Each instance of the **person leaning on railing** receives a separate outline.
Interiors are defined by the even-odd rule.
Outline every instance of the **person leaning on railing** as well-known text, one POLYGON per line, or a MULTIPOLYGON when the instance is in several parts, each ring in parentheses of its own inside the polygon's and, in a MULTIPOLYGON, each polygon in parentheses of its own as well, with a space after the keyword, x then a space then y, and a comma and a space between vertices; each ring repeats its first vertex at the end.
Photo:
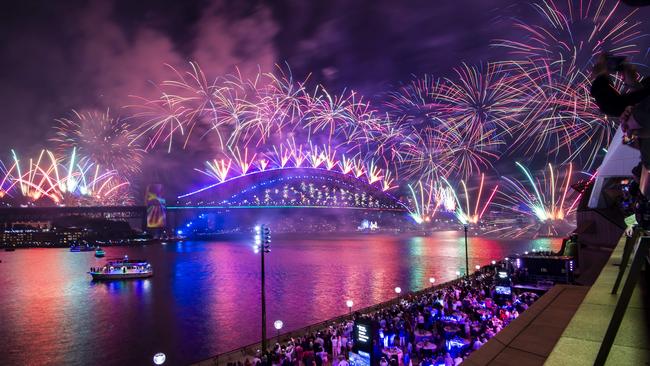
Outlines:
POLYGON ((610 73, 608 69, 608 54, 603 52, 598 58, 593 69, 593 79, 591 87, 591 94, 599 108, 601 112, 611 117, 620 117, 625 111, 627 107, 636 105, 650 95, 650 80, 646 79, 641 82, 635 66, 628 62, 623 62, 621 71, 626 86, 631 90, 626 93, 621 93, 613 86, 610 73))
POLYGON ((650 77, 641 80, 635 66, 625 60, 621 65, 619 71, 622 75, 626 87, 629 91, 625 93, 621 93, 613 86, 608 63, 610 55, 603 53, 598 58, 593 69, 593 79, 591 87, 591 94, 599 108, 601 112, 611 117, 618 117, 622 129, 626 136, 624 142, 641 150, 642 163, 646 168, 650 168, 650 77))

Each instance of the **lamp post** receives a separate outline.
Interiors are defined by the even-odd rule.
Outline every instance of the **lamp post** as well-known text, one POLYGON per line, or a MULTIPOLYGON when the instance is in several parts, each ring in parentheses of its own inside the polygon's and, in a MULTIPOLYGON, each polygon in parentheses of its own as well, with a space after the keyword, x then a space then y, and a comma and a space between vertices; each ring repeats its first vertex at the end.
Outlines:
POLYGON ((402 291, 400 287, 395 287, 394 291, 399 295, 401 292, 402 291))
POLYGON ((466 263, 465 270, 466 277, 469 273, 468 254, 468 226, 466 223, 464 226, 464 232, 465 252, 465 261, 466 263))
POLYGON ((431 285, 432 287, 435 282, 435 278, 434 277, 430 277, 429 280, 429 281, 431 285))
POLYGON ((349 313, 351 316, 352 312, 352 308, 354 303, 352 303, 354 302, 350 299, 346 301, 346 304, 349 310, 349 313))
POLYGON ((265 254, 270 252, 270 248, 271 236, 269 227, 265 225, 255 226, 255 253, 260 253, 261 261, 261 302, 262 324, 262 351, 264 355, 267 351, 266 326, 266 314, 265 291, 265 254))
POLYGON ((279 343, 280 330, 282 329, 283 325, 283 324, 282 320, 276 320, 274 323, 274 328, 276 329, 277 333, 277 342, 279 343))

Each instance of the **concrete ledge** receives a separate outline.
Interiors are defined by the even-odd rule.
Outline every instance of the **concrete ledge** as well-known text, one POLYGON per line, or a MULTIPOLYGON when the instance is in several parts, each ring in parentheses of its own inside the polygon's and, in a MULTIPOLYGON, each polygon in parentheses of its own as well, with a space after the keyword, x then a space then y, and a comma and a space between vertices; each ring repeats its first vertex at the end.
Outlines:
MULTIPOLYGON (((610 293, 618 273, 625 241, 624 236, 620 241, 565 330, 549 356, 545 364, 553 366, 569 364, 579 366, 593 365, 615 308, 619 296, 610 293)), ((606 363, 608 365, 650 365, 650 343, 648 339, 648 324, 646 316, 648 310, 643 300, 641 287, 637 284, 606 363)))

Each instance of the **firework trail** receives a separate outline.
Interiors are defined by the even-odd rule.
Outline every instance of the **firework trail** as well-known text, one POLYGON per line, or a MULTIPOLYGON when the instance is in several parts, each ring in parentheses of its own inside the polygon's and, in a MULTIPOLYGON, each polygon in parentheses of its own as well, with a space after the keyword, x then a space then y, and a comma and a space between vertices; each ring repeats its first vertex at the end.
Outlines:
POLYGON ((422 181, 418 181, 415 185, 408 184, 410 195, 410 203, 409 216, 418 224, 422 224, 431 220, 435 214, 438 208, 434 201, 434 184, 432 180, 427 183, 423 183, 422 181))
POLYGON ((533 217, 539 222, 556 221, 564 220, 571 214, 575 212, 576 205, 581 195, 577 195, 572 201, 569 197, 570 193, 569 189, 573 174, 573 166, 569 163, 562 179, 558 173, 549 162, 547 172, 545 171, 541 178, 535 178, 525 166, 518 162, 516 164, 525 176, 525 180, 521 181, 506 177, 503 177, 510 189, 503 196, 503 200, 508 204, 502 204, 502 206, 533 217), (520 207, 523 202, 525 209, 520 207))
POLYGON ((585 81, 596 57, 603 52, 607 51, 618 55, 633 56, 640 52, 637 45, 633 43, 644 35, 641 29, 641 22, 633 19, 637 9, 622 6, 619 1, 609 0, 568 0, 564 2, 544 0, 530 4, 539 15, 539 23, 535 24, 516 20, 514 27, 521 32, 523 41, 502 39, 495 41, 496 45, 507 48, 520 59, 532 62, 535 67, 545 71, 549 79, 559 75, 562 79, 579 84, 585 81))
POLYGON ((447 79, 440 87, 435 89, 436 98, 447 104, 447 109, 455 129, 461 130, 462 134, 468 136, 470 141, 482 141, 488 135, 497 140, 501 140, 520 124, 519 119, 522 109, 521 105, 525 97, 511 75, 497 64, 491 62, 484 67, 471 67, 464 63, 459 67, 455 69, 456 77, 447 79))
POLYGON ((71 118, 64 118, 56 119, 57 124, 54 128, 56 134, 49 140, 56 144, 56 152, 61 155, 74 149, 79 155, 83 156, 82 160, 90 162, 112 170, 116 170, 125 175, 131 175, 139 172, 143 156, 143 150, 136 144, 131 142, 137 137, 131 130, 129 124, 117 118, 110 117, 108 110, 104 112, 78 112, 73 109, 71 118))
POLYGON ((439 124, 440 120, 446 118, 454 111, 452 106, 447 102, 440 98, 446 88, 444 82, 429 75, 424 75, 424 77, 412 80, 409 84, 402 86, 395 91, 389 92, 385 106, 393 120, 401 121, 402 124, 408 124, 419 128, 428 127, 434 127, 439 124))
POLYGON ((88 163, 89 159, 78 156, 75 148, 67 158, 58 158, 51 151, 42 150, 36 159, 31 158, 24 161, 12 150, 13 163, 10 168, 3 171, 1 198, 10 197, 19 204, 41 204, 45 198, 51 204, 62 205, 115 205, 132 204, 133 200, 128 192, 129 182, 120 176, 113 170, 102 170, 99 165, 88 163))
POLYGON ((525 115, 522 119, 523 123, 515 134, 516 138, 511 145, 511 152, 522 151, 529 156, 550 150, 549 161, 583 162, 587 170, 591 169, 601 148, 609 143, 613 132, 614 124, 600 113, 589 95, 589 77, 594 60, 600 53, 607 51, 620 55, 632 57, 639 53, 635 41, 644 36, 641 30, 641 22, 633 19, 637 10, 624 7, 617 1, 610 0, 566 1, 543 0, 535 2, 531 5, 538 15, 537 21, 532 23, 515 20, 514 26, 521 38, 496 40, 495 45, 509 49, 514 60, 499 63, 517 75, 517 82, 525 93, 527 102, 522 106, 525 115))
POLYGON ((393 152, 392 157, 400 160, 403 176, 408 179, 431 179, 457 177, 465 180, 476 173, 490 169, 493 163, 499 159, 507 137, 515 130, 519 128, 525 97, 516 83, 516 78, 496 64, 488 64, 483 68, 464 65, 455 69, 456 77, 442 80, 437 80, 429 76, 418 79, 390 94, 386 106, 395 124, 400 123, 394 129, 402 142, 394 147, 389 144, 387 148, 393 152))
POLYGON ((499 185, 495 185, 491 190, 484 189, 485 175, 481 174, 479 186, 475 189, 478 191, 474 197, 476 201, 471 204, 470 205, 471 199, 467 185, 464 180, 460 181, 464 200, 459 199, 459 196, 448 180, 444 179, 443 180, 449 188, 453 196, 456 203, 455 208, 455 215, 459 222, 464 225, 471 224, 476 224, 480 222, 487 209, 490 205, 498 190, 499 185))

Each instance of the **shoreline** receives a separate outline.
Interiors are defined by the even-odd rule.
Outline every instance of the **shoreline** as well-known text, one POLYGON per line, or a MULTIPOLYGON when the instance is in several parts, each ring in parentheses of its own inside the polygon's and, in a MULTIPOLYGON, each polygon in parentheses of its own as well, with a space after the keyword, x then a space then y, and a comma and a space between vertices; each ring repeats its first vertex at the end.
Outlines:
MULTIPOLYGON (((481 275, 487 270, 494 270, 504 263, 504 259, 501 259, 494 265, 485 266, 466 277, 460 277, 453 280, 438 284, 416 291, 409 292, 383 302, 378 303, 358 310, 354 312, 338 316, 275 336, 267 337, 267 344, 271 344, 275 342, 282 344, 287 342, 294 338, 298 338, 315 331, 322 331, 330 326, 339 324, 345 321, 351 320, 360 315, 367 315, 400 303, 401 301, 414 299, 422 295, 434 292, 457 284, 467 279, 472 280, 481 275)), ((253 358, 257 352, 261 347, 261 340, 256 342, 227 351, 216 355, 190 364, 194 366, 221 365, 225 365, 232 362, 243 361, 247 358, 253 358)))

